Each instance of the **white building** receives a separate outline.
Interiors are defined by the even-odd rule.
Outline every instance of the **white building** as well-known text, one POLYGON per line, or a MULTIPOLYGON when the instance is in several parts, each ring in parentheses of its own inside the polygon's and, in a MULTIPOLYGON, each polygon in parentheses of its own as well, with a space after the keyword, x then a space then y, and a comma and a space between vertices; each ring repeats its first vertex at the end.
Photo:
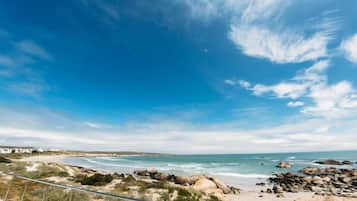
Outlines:
POLYGON ((40 148, 27 147, 23 147, 7 146, 0 146, 0 154, 4 154, 19 153, 27 153, 40 152, 44 152, 44 150, 40 148))

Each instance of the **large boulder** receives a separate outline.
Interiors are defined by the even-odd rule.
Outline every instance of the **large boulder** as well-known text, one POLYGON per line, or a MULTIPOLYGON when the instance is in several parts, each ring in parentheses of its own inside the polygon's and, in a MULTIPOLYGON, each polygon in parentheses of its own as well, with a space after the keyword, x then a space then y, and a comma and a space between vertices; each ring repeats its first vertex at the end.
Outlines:
POLYGON ((172 176, 172 179, 175 184, 186 185, 191 185, 195 184, 195 183, 198 179, 198 177, 194 176, 172 176))
POLYGON ((283 188, 279 185, 274 185, 272 189, 274 193, 279 194, 279 193, 283 193, 283 188))
POLYGON ((317 185, 323 185, 324 183, 324 181, 321 177, 317 176, 313 176, 312 179, 312 183, 316 184, 317 185))
POLYGON ((217 189, 217 185, 211 180, 206 177, 200 177, 195 183, 193 186, 193 189, 197 191, 204 192, 211 191, 215 189, 217 189))
POLYGON ((232 190, 223 182, 217 178, 213 177, 210 179, 215 183, 218 188, 222 190, 224 194, 228 194, 232 192, 232 190))
POLYGON ((320 173, 321 169, 320 171, 320 168, 312 167, 308 167, 304 168, 300 171, 307 175, 315 175, 319 173, 320 173))
POLYGON ((285 161, 281 162, 275 167, 282 168, 291 168, 292 166, 292 164, 288 162, 283 162, 285 161))
POLYGON ((169 176, 168 174, 160 172, 155 169, 149 169, 145 170, 139 170, 134 172, 134 174, 138 176, 149 177, 151 179, 157 180, 160 181, 168 180, 169 176))

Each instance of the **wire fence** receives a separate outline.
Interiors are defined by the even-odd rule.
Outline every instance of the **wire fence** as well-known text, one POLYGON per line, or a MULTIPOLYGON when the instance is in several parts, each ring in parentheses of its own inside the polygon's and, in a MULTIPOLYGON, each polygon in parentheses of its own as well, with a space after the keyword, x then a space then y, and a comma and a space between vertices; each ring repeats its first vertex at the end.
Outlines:
POLYGON ((3 195, 0 195, 0 201, 15 201, 10 195, 16 193, 15 199, 19 201, 25 201, 32 200, 28 198, 30 194, 32 195, 36 195, 37 200, 42 201, 83 201, 87 200, 116 201, 143 201, 145 200, 130 197, 125 195, 121 195, 103 192, 75 186, 55 183, 38 179, 34 179, 11 173, 0 173, 0 175, 10 176, 17 179, 18 181, 16 184, 16 190, 15 185, 16 180, 12 179, 7 183, 7 187, 2 189, 6 189, 3 195), (95 199, 89 199, 90 196, 95 199))

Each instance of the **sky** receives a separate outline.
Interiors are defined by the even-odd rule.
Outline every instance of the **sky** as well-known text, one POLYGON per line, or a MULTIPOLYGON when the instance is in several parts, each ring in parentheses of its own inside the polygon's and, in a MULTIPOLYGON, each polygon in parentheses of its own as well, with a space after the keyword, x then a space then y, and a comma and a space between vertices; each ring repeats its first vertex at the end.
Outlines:
POLYGON ((174 153, 188 154, 282 152, 340 150, 351 150, 357 147, 357 27, 356 1, 318 0, 314 1, 274 0, 97 0, 59 1, 46 0, 29 1, 0 1, 0 144, 79 150, 112 150, 174 153))

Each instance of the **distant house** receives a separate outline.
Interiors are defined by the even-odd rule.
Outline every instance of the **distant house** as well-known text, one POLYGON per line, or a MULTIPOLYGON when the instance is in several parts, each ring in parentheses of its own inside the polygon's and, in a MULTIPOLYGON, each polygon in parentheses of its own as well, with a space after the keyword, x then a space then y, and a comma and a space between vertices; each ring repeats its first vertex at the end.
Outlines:
POLYGON ((40 148, 28 147, 24 147, 8 146, 0 146, 0 154, 4 154, 19 153, 29 153, 40 152, 44 152, 44 150, 40 148))

